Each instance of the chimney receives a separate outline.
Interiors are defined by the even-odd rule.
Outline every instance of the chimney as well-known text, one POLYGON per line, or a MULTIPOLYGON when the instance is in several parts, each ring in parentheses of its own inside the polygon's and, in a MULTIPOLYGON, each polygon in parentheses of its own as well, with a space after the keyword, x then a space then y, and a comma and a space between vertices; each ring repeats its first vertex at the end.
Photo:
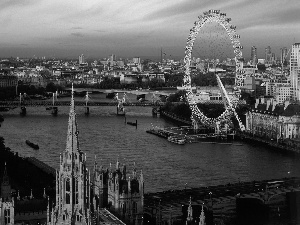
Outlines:
POLYGON ((289 102, 287 99, 284 103, 284 110, 286 110, 287 106, 288 108, 289 102))
POLYGON ((255 107, 256 109, 259 103, 259 100, 261 99, 257 98, 256 97, 255 107))
POLYGON ((270 106, 271 102, 271 101, 269 98, 266 103, 267 104, 266 107, 267 112, 270 106))
POLYGON ((274 99, 272 106, 272 111, 274 111, 277 104, 276 100, 274 99))

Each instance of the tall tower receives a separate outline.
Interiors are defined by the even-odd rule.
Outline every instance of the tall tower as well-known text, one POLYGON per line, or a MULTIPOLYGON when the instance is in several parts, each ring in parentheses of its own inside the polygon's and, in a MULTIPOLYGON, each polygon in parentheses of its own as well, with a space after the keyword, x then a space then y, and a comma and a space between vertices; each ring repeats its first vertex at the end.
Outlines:
POLYGON ((79 57, 79 64, 81 64, 85 63, 85 58, 83 54, 82 53, 79 57))
POLYGON ((188 213, 186 223, 186 225, 192 224, 193 222, 193 212, 192 205, 191 196, 190 199, 188 209, 188 213))
POLYGON ((59 171, 56 172, 56 205, 50 214, 50 209, 48 209, 47 218, 48 225, 61 224, 73 224, 77 223, 84 224, 91 224, 90 197, 90 176, 89 171, 86 166, 86 156, 79 150, 78 133, 73 92, 73 86, 69 116, 66 149, 60 157, 60 166, 59 171))
POLYGON ((300 43, 296 43, 292 45, 292 48, 290 56, 290 77, 291 85, 293 90, 292 99, 295 100, 300 100, 299 85, 300 66, 300 43))
POLYGON ((4 173, 2 179, 1 187, 0 204, 0 225, 9 225, 14 224, 14 201, 11 197, 11 186, 9 180, 9 178, 7 172, 6 165, 5 163, 4 173))
POLYGON ((258 60, 257 57, 257 48, 254 46, 252 46, 251 49, 251 59, 252 65, 256 65, 258 60))
POLYGON ((288 48, 284 47, 279 50, 281 51, 280 54, 281 52, 280 56, 281 62, 282 64, 286 64, 287 60, 286 58, 288 53, 287 49, 288 48))
POLYGON ((267 64, 271 63, 271 56, 272 58, 271 48, 269 45, 266 49, 265 47, 265 61, 267 64))
POLYGON ((111 210, 121 218, 126 221, 126 224, 142 224, 143 218, 144 194, 144 180, 142 172, 138 175, 134 164, 133 170, 128 179, 127 174, 126 166, 124 164, 121 168, 119 161, 117 161, 115 169, 110 167, 108 174, 107 188, 108 204, 111 210))

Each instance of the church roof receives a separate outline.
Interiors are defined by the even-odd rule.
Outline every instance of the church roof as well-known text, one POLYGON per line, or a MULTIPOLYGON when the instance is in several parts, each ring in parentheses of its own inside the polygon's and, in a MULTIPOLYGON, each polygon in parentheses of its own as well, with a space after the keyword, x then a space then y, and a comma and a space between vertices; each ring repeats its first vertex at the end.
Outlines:
POLYGON ((273 105, 270 105, 267 109, 267 104, 263 103, 259 103, 256 108, 253 108, 254 111, 261 113, 265 113, 277 115, 282 116, 290 117, 296 115, 300 115, 300 105, 298 104, 290 104, 286 107, 282 104, 278 104, 273 107, 273 105))
POLYGON ((101 224, 110 225, 125 225, 125 223, 124 223, 116 217, 106 209, 100 209, 99 214, 100 218, 100 222, 101 224))
POLYGON ((295 115, 299 115, 300 113, 300 105, 298 104, 291 104, 287 106, 287 107, 282 114, 282 116, 290 116, 288 117, 295 115))
POLYGON ((257 108, 256 109, 263 112, 266 110, 266 104, 258 104, 257 108))
POLYGON ((277 115, 281 115, 285 110, 284 109, 284 105, 276 105, 274 110, 273 113, 277 115))

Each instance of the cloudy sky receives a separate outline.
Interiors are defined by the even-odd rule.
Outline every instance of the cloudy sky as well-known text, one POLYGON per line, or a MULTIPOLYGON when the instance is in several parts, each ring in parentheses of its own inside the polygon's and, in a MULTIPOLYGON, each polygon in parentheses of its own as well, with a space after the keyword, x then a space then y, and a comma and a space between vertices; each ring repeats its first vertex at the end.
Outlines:
POLYGON ((273 52, 279 53, 281 47, 290 47, 295 42, 300 42, 300 0, 294 0, 80 0, 0 0, 0 57, 16 56, 23 57, 40 56, 53 57, 77 57, 80 53, 90 58, 99 58, 114 54, 118 57, 160 57, 160 49, 178 59, 183 57, 187 38, 190 30, 199 15, 210 9, 218 9, 226 13, 228 17, 232 18, 232 24, 237 26, 237 32, 241 37, 240 41, 244 47, 243 54, 246 58, 250 56, 250 47, 253 45, 258 47, 258 58, 263 58, 264 48, 270 45, 273 52))

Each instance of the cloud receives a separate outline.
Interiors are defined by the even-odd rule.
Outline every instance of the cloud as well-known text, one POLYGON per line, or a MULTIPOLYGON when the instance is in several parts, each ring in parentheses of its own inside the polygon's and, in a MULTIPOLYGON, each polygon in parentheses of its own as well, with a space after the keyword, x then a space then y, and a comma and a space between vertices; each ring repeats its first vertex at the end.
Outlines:
MULTIPOLYGON (((64 43, 66 50, 73 51, 71 46, 68 50, 68 45, 73 44, 78 48, 94 50, 95 45, 117 54, 120 49, 126 47, 132 51, 141 49, 145 47, 150 48, 173 46, 175 51, 183 52, 189 32, 197 18, 197 16, 210 9, 218 9, 226 13, 228 17, 232 18, 232 24, 237 26, 237 33, 247 40, 246 44, 251 45, 264 39, 271 43, 278 42, 278 38, 286 39, 292 35, 298 37, 300 23, 298 10, 300 6, 300 0, 175 0, 110 0, 108 4, 106 0, 75 1, 71 0, 0 0, 0 25, 3 33, 0 40, 0 44, 8 43, 12 46, 19 46, 24 43, 28 43, 31 47, 47 46, 48 50, 59 43, 64 43), (280 30, 284 27, 284 32, 280 30)), ((205 26, 202 31, 207 31, 205 26)), ((211 32, 208 26, 207 30, 211 32)))
POLYGON ((94 32, 102 33, 107 32, 105 30, 98 29, 93 31, 96 31, 94 32))
POLYGON ((76 26, 78 27, 73 27, 70 29, 76 30, 80 30, 84 28, 82 27, 76 26))
POLYGON ((1 12, 3 10, 7 10, 9 8, 20 8, 30 6, 38 2, 39 1, 31 0, 21 0, 23 1, 17 0, 2 0, 0 3, 0 8, 1 12))
POLYGON ((81 37, 80 38, 84 37, 84 34, 80 32, 75 32, 70 34, 73 36, 77 37, 81 37))
MULTIPOLYGON (((225 0, 221 1, 217 0, 190 0, 186 1, 182 0, 180 2, 176 1, 177 2, 171 5, 166 5, 162 8, 159 9, 152 13, 146 15, 143 19, 146 20, 155 19, 153 20, 161 19, 165 19, 173 17, 179 18, 185 20, 183 19, 187 17, 189 18, 192 16, 196 19, 198 15, 210 9, 218 9, 222 11, 221 9, 232 7, 231 8, 235 7, 235 5, 240 4, 247 0, 234 1, 230 0, 225 0)), ((253 1, 257 1, 259 0, 255 0, 253 1)))
MULTIPOLYGON (((177 2, 173 1, 176 2, 172 5, 167 5, 158 10, 155 11, 149 14, 146 14, 143 20, 155 20, 173 17, 174 16, 179 16, 183 14, 192 13, 190 12, 198 11, 201 6, 201 3, 197 1, 192 1, 188 2, 184 1, 177 2)), ((206 3, 209 1, 205 1, 206 3)))
POLYGON ((257 0, 252 0, 243 3, 245 4, 238 4, 232 9, 227 9, 232 11, 232 16, 234 19, 233 21, 239 30, 261 27, 265 27, 274 28, 286 24, 295 24, 299 23, 298 17, 300 5, 300 1, 296 0, 291 0, 287 2, 285 0, 279 1, 274 1, 267 0, 263 1, 257 0))

